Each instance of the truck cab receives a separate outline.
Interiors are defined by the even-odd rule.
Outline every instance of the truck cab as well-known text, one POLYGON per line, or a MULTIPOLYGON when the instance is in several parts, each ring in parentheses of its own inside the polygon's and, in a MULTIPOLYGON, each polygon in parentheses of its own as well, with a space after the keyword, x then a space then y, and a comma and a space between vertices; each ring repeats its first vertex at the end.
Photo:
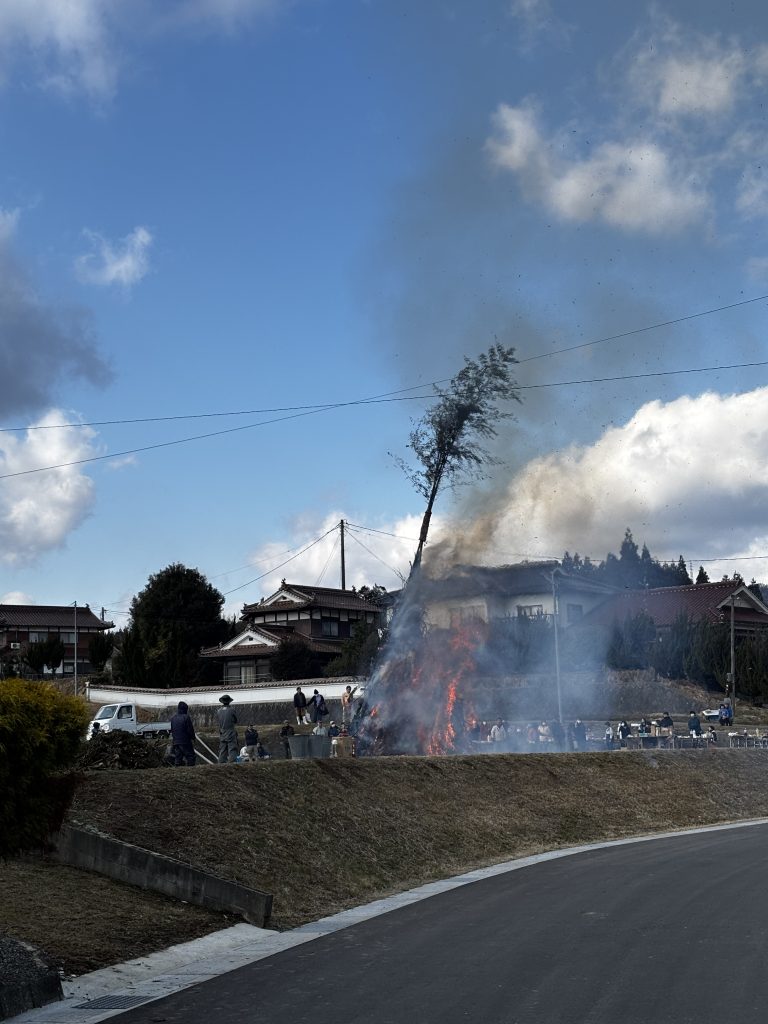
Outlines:
POLYGON ((87 732, 87 739, 92 738, 94 732, 109 732, 120 730, 140 734, 138 735, 168 736, 170 732, 170 722, 147 723, 138 721, 136 705, 132 703, 116 703, 101 706, 96 715, 89 724, 87 732))

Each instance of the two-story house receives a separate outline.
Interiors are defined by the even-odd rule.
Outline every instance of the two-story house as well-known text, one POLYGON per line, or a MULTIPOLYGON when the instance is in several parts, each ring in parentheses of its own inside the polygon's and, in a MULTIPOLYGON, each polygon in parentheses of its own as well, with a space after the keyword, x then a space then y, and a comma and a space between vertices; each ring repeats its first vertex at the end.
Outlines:
POLYGON ((0 654, 7 670, 19 675, 24 673, 24 654, 30 644, 46 641, 54 636, 64 644, 65 653, 60 671, 64 675, 74 675, 76 654, 78 674, 90 672, 91 668, 88 658, 90 641, 94 634, 113 628, 114 623, 98 617, 87 604, 76 608, 72 605, 58 606, 0 604, 0 654))
POLYGON ((425 609, 425 618, 428 626, 442 629, 455 628, 466 622, 522 617, 551 619, 556 612, 558 625, 564 627, 578 623, 586 615, 603 603, 614 592, 614 588, 564 572, 555 560, 488 567, 469 565, 456 566, 442 578, 421 580, 420 593, 425 609))
POLYGON ((358 624, 377 627, 383 624, 383 610, 359 596, 355 591, 287 583, 283 580, 278 591, 256 603, 244 606, 242 614, 244 628, 234 637, 218 647, 203 649, 199 656, 222 663, 222 682, 228 686, 247 685, 272 680, 270 662, 284 637, 293 636, 300 638, 315 656, 319 665, 325 664, 340 653, 343 642, 351 637, 358 624))

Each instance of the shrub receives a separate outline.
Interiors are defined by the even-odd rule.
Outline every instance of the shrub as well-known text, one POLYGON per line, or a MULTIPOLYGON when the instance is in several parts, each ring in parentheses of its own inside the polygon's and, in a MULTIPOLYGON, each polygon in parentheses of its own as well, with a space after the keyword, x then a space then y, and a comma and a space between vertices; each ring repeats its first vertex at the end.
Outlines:
POLYGON ((0 821, 4 822, 0 835, 0 856, 7 856, 16 852, 41 846, 61 822, 72 788, 71 781, 63 773, 75 759, 89 719, 88 709, 82 700, 62 694, 51 685, 15 679, 0 680, 0 821))

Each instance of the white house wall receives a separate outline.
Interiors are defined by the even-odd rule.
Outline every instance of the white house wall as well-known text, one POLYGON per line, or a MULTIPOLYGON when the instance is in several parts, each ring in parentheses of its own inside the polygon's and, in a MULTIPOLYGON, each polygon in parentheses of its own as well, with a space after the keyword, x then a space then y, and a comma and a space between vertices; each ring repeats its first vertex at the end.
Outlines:
POLYGON ((227 691, 222 687, 201 689, 148 691, 139 689, 132 690, 114 687, 104 687, 88 686, 87 699, 93 704, 132 703, 146 709, 166 708, 184 700, 191 708, 198 706, 215 706, 219 704, 219 696, 228 691, 232 697, 234 706, 238 704, 280 703, 291 704, 298 684, 309 698, 316 687, 327 700, 339 700, 348 685, 357 686, 356 698, 364 693, 364 681, 347 677, 332 680, 326 679, 287 681, 283 683, 266 686, 234 687, 227 691))

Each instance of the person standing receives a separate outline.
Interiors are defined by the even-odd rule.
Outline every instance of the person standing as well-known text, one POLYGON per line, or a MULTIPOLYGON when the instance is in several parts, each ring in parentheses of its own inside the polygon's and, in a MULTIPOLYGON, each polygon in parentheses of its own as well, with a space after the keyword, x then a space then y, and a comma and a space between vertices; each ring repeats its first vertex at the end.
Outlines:
POLYGON ((586 727, 583 721, 578 717, 572 727, 573 748, 577 751, 585 751, 587 748, 586 727))
POLYGON ((341 698, 342 708, 342 723, 348 725, 351 723, 354 706, 354 695, 357 690, 357 686, 353 687, 347 685, 341 698))
POLYGON ((250 762, 255 762, 258 758, 258 746, 259 742, 258 731, 254 729, 253 725, 250 723, 246 729, 244 738, 246 754, 250 762))
POLYGON ((310 718, 313 723, 318 723, 322 718, 328 714, 323 695, 315 688, 309 702, 310 706, 310 718))
POLYGON ((297 724, 301 725, 305 723, 307 711, 307 699, 300 686, 297 686, 293 699, 294 708, 297 720, 297 724))
POLYGON ((701 737, 702 732, 701 729, 701 722, 698 716, 693 709, 690 713, 688 721, 688 730, 691 737, 697 738, 701 737))
POLYGON ((289 737, 295 735, 295 731, 288 720, 285 720, 282 727, 279 735, 284 749, 286 759, 291 759, 292 756, 290 746, 289 737))
POLYGON ((502 719, 498 718, 490 731, 489 738, 489 742, 500 747, 506 743, 508 734, 502 719))
POLYGON ((236 763, 238 754, 238 744, 236 728, 238 719, 232 706, 232 697, 226 694, 218 698, 222 706, 218 711, 217 715, 219 726, 220 739, 219 746, 219 763, 236 763))
POLYGON ((171 735, 173 744, 174 764, 178 766, 185 764, 193 767, 196 763, 196 755, 194 747, 194 741, 196 737, 194 726, 188 711, 188 706, 184 701, 180 701, 177 706, 177 712, 171 719, 171 735))
POLYGON ((605 747, 608 750, 614 750, 614 740, 615 736, 614 729, 611 722, 607 721, 605 724, 605 731, 604 735, 605 747))

